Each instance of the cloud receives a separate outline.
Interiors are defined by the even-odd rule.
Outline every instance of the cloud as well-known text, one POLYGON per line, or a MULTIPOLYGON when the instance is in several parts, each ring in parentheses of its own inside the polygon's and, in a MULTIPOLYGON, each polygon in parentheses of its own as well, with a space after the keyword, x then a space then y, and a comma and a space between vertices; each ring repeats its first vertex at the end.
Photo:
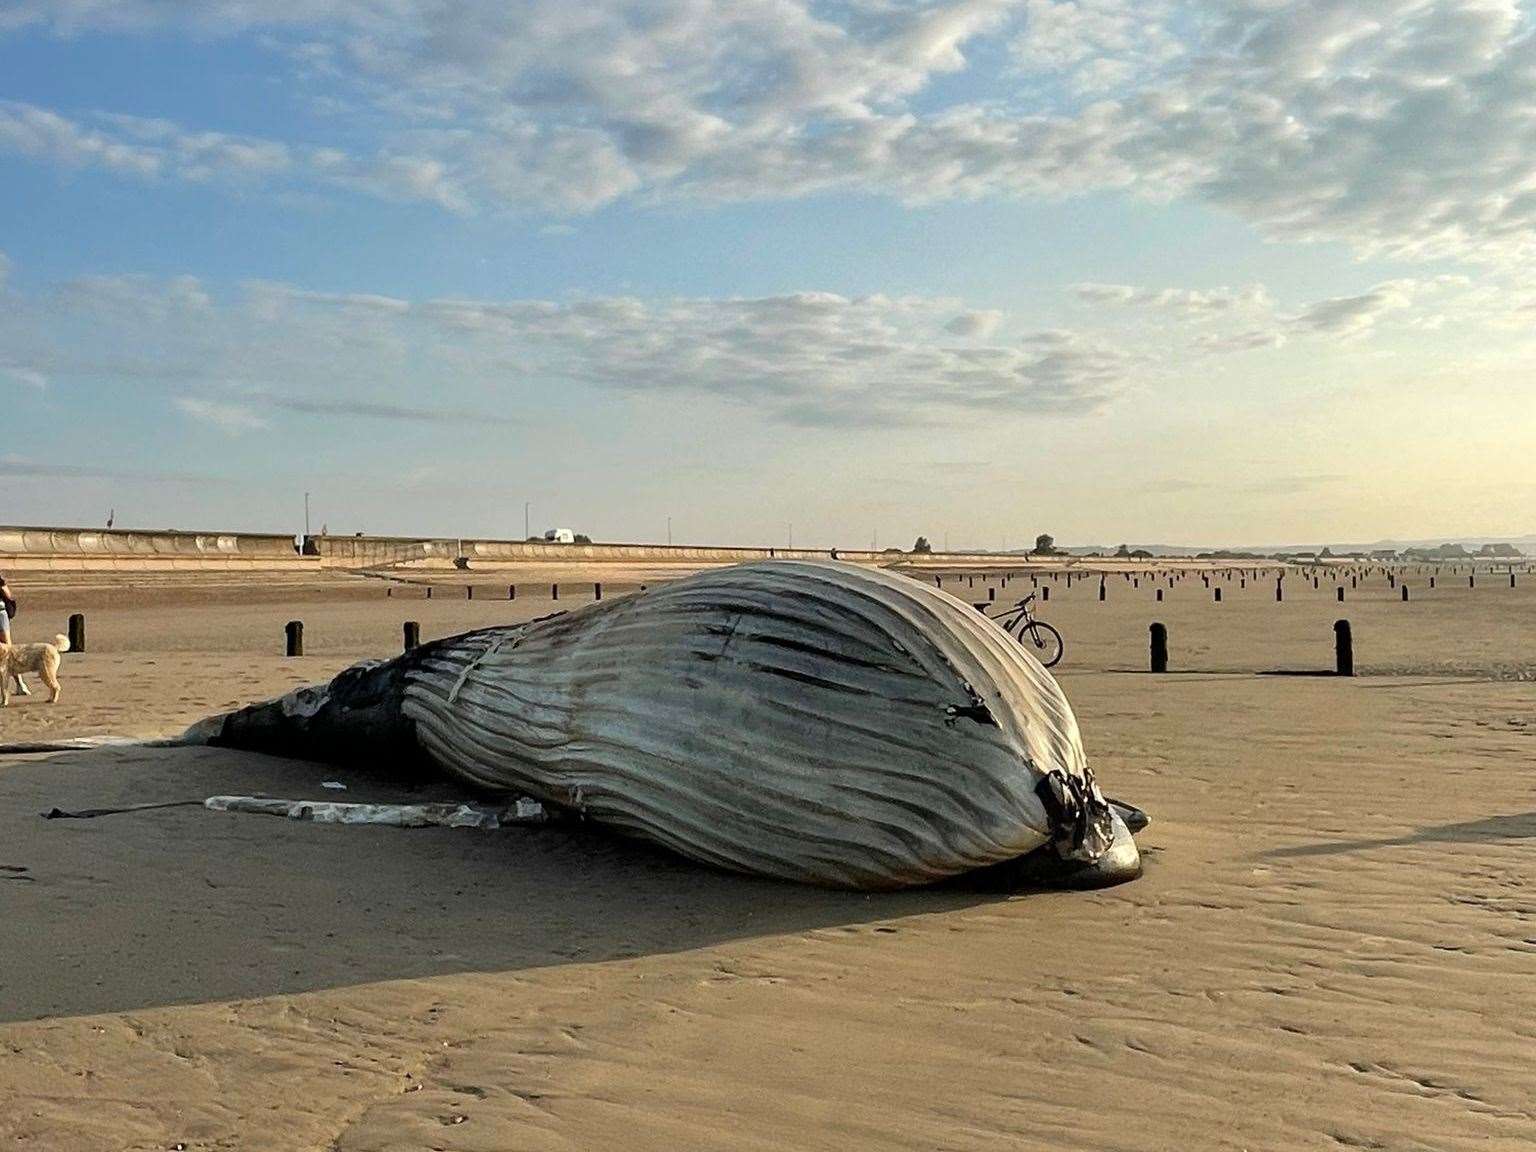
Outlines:
POLYGON ((837 189, 919 202, 979 196, 1065 196, 1104 189, 1157 200, 1180 198, 1222 207, 1278 239, 1340 242, 1366 254, 1520 261, 1536 248, 1536 182, 1523 158, 1536 152, 1536 44, 1516 0, 1379 0, 1367 6, 1330 0, 941 0, 901 5, 855 0, 735 0, 731 2, 404 0, 256 5, 240 0, 174 5, 145 0, 22 0, 9 6, 0 26, 66 36, 99 32, 261 37, 317 100, 326 100, 341 141, 377 137, 366 149, 247 137, 128 117, 70 117, 28 104, 0 104, 0 147, 49 163, 96 166, 132 178, 319 186, 446 207, 577 214, 617 201, 782 199, 837 189))
POLYGON ((1073 286, 1074 293, 1084 302, 1103 305, 1135 306, 1159 310, 1187 318, 1201 318, 1242 312, 1259 313, 1268 311, 1273 305, 1268 293, 1262 285, 1254 285, 1239 289, 1221 288, 1202 290, 1179 288, 1150 289, 1120 284, 1081 283, 1073 286))
POLYGON ((28 367, 0 364, 0 374, 12 381, 26 387, 39 390, 45 389, 48 384, 48 379, 43 373, 28 367))
POLYGON ((96 167, 141 178, 152 178, 160 173, 163 159, 155 150, 128 142, 104 132, 92 130, 47 109, 13 101, 0 101, 0 150, 71 168, 96 167))
POLYGON ((1283 332, 1271 329, 1251 329, 1229 334, 1205 334, 1196 339, 1196 346, 1206 351, 1216 353, 1233 353, 1282 347, 1287 340, 1283 332))
POLYGON ((1352 337, 1367 333, 1384 317, 1393 312, 1405 310, 1413 305, 1416 287, 1413 281, 1394 281, 1380 285, 1366 293, 1331 298, 1313 303, 1292 319, 1291 323, 1299 328, 1335 336, 1352 337))
POLYGON ((163 389, 182 415, 233 435, 276 425, 284 416, 486 426, 522 423, 528 404, 572 387, 634 398, 701 397, 744 406, 757 418, 802 426, 877 427, 1014 413, 1080 415, 1104 407, 1128 386, 1140 363, 1135 355, 1086 332, 1041 331, 1016 341, 993 341, 998 313, 957 310, 951 299, 807 292, 758 297, 584 297, 572 299, 406 299, 362 293, 331 293, 271 282, 250 282, 233 294, 218 294, 191 277, 89 276, 17 300, 14 355, 61 385, 84 381, 163 389))
POLYGON ((385 150, 363 158, 332 147, 300 147, 275 140, 191 129, 167 120, 98 112, 85 119, 73 119, 32 104, 0 99, 0 151, 73 169, 95 168, 145 181, 173 179, 193 184, 214 184, 238 187, 328 187, 348 190, 387 200, 429 202, 454 211, 467 211, 470 202, 451 180, 443 160, 385 150))
POLYGON ((102 468, 98 466, 34 461, 12 455, 0 456, 0 479, 72 479, 175 484, 216 484, 226 482, 219 477, 185 472, 102 468))
POLYGON ((1187 50, 1168 25, 1174 6, 1161 0, 1142 0, 1134 6, 1122 0, 1026 0, 1024 26, 1011 46, 1018 63, 1028 71, 1064 76, 1077 94, 1094 94, 1112 90, 1166 67, 1187 50))
POLYGON ((993 334, 1003 319, 1002 312, 994 310, 982 310, 962 313, 945 325, 945 330, 951 334, 968 338, 984 338, 993 334))
POLYGON ((1476 288, 1465 276, 1442 276, 1430 279, 1403 278, 1384 282, 1365 292, 1329 298, 1306 304, 1290 314, 1283 314, 1263 284, 1235 289, 1149 288, 1123 284, 1081 283, 1072 286, 1074 296, 1101 311, 1119 308, 1150 310, 1198 327, 1195 347, 1213 353, 1239 352, 1284 345, 1290 334, 1344 340, 1366 336, 1392 315, 1400 313, 1406 326, 1434 330, 1449 319, 1445 308, 1477 309, 1479 322, 1494 324, 1522 309, 1523 297, 1498 292, 1489 283, 1476 288))
POLYGON ((175 399, 175 406, 186 415, 197 421, 208 424, 227 434, 237 434, 268 428, 269 424, 261 415, 251 408, 243 405, 217 402, 198 397, 182 396, 175 399))
POLYGON ((412 423, 483 424, 516 423, 515 418, 481 411, 426 407, 365 400, 341 400, 337 401, 264 395, 261 402, 272 408, 304 415, 399 421, 412 423))

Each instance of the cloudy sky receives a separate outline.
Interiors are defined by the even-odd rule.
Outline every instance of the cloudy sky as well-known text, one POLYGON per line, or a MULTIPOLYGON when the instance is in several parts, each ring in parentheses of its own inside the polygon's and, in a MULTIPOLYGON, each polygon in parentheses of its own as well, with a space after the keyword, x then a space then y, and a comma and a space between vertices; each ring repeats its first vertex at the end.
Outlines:
POLYGON ((1536 532, 1536 49, 1531 8, 1514 0, 509 0, 0 0, 0 521, 154 526, 299 530, 305 490, 329 530, 521 535, 524 515, 621 540, 714 541, 909 544, 918 531, 955 547, 1016 545, 1043 531, 1080 542, 1260 543, 1536 532))

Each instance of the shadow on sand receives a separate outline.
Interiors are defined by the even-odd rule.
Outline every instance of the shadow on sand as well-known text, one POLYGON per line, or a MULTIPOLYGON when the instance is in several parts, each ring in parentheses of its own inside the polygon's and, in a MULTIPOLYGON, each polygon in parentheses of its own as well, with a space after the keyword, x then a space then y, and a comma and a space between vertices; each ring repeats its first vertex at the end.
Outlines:
POLYGON ((1290 858, 1332 855, 1366 851, 1374 849, 1429 843, 1487 843, 1536 838, 1536 811, 1521 814, 1497 815, 1470 821, 1423 827, 1403 836, 1386 838, 1340 841, 1300 845, 1276 849, 1261 854, 1267 858, 1290 858))
POLYGON ((734 939, 810 930, 955 908, 1000 898, 982 884, 886 894, 844 893, 737 876, 700 867, 657 849, 578 826, 521 827, 499 831, 326 826, 255 815, 210 812, 193 803, 76 820, 43 820, 40 812, 196 801, 219 792, 382 802, 457 798, 452 786, 435 784, 412 791, 326 766, 220 749, 102 748, 0 764, 0 1021, 291 993, 377 981, 471 971, 498 971, 680 951, 734 939), (326 792, 320 782, 340 778, 349 792, 326 792))

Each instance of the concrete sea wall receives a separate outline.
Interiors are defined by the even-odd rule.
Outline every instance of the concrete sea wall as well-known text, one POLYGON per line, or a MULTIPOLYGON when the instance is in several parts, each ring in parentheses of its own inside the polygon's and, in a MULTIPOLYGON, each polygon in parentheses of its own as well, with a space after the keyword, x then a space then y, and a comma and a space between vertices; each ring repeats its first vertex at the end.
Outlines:
POLYGON ((317 557, 302 555, 292 535, 108 529, 102 530, 54 527, 0 526, 0 564, 10 570, 56 571, 301 570, 320 567, 317 557))

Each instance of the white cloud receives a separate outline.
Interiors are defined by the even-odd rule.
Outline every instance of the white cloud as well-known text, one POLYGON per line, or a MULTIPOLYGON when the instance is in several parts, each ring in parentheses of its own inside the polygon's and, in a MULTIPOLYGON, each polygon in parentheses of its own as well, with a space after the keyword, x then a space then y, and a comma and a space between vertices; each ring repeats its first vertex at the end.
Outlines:
POLYGON ((1137 309, 1153 311, 1201 328, 1194 345, 1206 351, 1230 352, 1282 346, 1288 334, 1342 340, 1365 337, 1394 315, 1403 326, 1431 330, 1442 327, 1452 310, 1483 325, 1496 326, 1521 310, 1526 297, 1502 293, 1490 282, 1475 287, 1465 276, 1444 276, 1428 279, 1403 278, 1381 283, 1367 291, 1309 302, 1291 311, 1282 311, 1262 284, 1238 289, 1149 288, 1126 284, 1078 283, 1071 288, 1076 298, 1103 314, 1112 309, 1137 309))
POLYGON ((12 101, 0 101, 0 151, 16 153, 25 157, 72 168, 95 166, 141 178, 155 177, 161 171, 162 157, 152 149, 123 140, 103 131, 93 130, 44 108, 12 101))
POLYGON ((1216 353, 1236 353, 1282 347, 1286 341, 1284 333, 1273 329, 1251 329, 1228 334, 1208 333, 1197 338, 1196 346, 1205 351, 1216 353))
POLYGON ((1186 50, 1167 24, 1175 5, 1162 0, 1059 0, 1026 0, 1024 27, 1011 46, 1020 65, 1030 71, 1065 76, 1075 91, 1086 94, 1115 89, 1170 64, 1186 50))
POLYGON ((79 121, 31 104, 0 100, 0 153, 8 152, 70 168, 94 167, 141 180, 176 179, 190 183, 238 186, 320 186, 346 189, 389 200, 430 202, 454 211, 467 210, 470 202, 449 176, 445 163, 435 158, 384 151, 369 157, 354 156, 336 148, 293 147, 280 141, 190 129, 166 120, 100 112, 79 121))
POLYGON ((1265 313, 1271 310, 1272 302, 1266 289, 1260 284, 1237 289, 1222 287, 1206 290, 1179 288, 1150 289, 1121 284, 1089 283, 1074 284, 1073 291, 1083 301, 1091 304, 1146 307, 1193 319, 1222 316, 1241 313, 1265 313))
POLYGON ((235 434, 268 428, 268 422, 253 409, 243 405, 217 402, 198 397, 183 396, 175 398, 175 406, 186 415, 197 421, 209 424, 225 433, 235 434))
POLYGON ((31 368, 19 366, 0 364, 0 374, 12 381, 25 387, 40 390, 45 389, 48 384, 48 379, 43 373, 31 368))
POLYGON ((139 178, 307 183, 447 207, 578 213, 618 200, 786 198, 834 188, 919 202, 970 196, 1058 196, 1103 189, 1218 204, 1281 239, 1342 242, 1363 253, 1517 261, 1535 251, 1536 48, 1517 0, 1292 0, 941 0, 903 5, 867 0, 606 0, 494 3, 489 0, 315 0, 271 6, 231 0, 179 6, 143 0, 21 0, 0 17, 0 28, 39 25, 55 33, 168 31, 192 37, 262 35, 333 110, 337 128, 384 126, 367 154, 306 142, 264 141, 133 118, 69 118, 32 105, 0 104, 0 147, 55 164, 92 165, 139 178), (935 81, 959 72, 965 82, 941 88, 935 81))
POLYGON ((194 279, 95 275, 18 301, 15 330, 19 362, 62 383, 88 379, 170 391, 182 414, 232 433, 261 428, 288 416, 481 425, 518 422, 516 397, 574 386, 628 396, 706 397, 746 405, 765 420, 808 425, 870 426, 1023 412, 1074 415, 1094 411, 1125 389, 1137 367, 1136 357, 1089 334, 1042 332, 1014 342, 991 341, 1001 316, 991 311, 961 311, 948 299, 802 293, 751 298, 405 299, 368 294, 319 292, 271 282, 250 282, 235 296, 221 298, 194 279))

